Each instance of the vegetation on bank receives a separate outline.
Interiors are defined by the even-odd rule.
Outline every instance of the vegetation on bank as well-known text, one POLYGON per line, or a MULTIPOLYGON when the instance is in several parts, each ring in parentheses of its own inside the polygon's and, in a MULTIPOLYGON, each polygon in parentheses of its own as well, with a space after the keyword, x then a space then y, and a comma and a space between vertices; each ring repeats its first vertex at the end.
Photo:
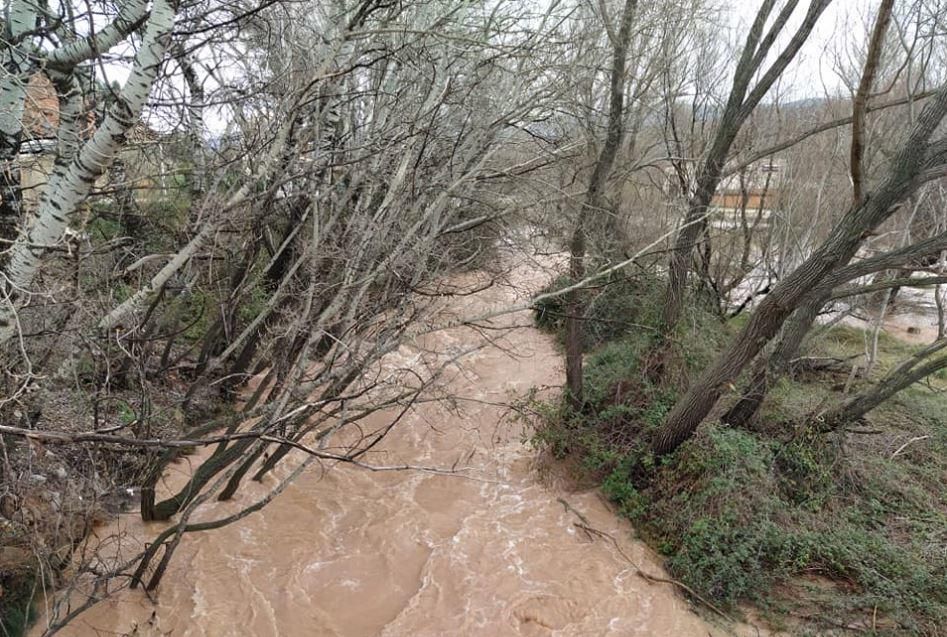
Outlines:
POLYGON ((32 568, 30 556, 8 542, 11 540, 0 535, 4 547, 0 552, 0 635, 18 636, 25 634, 34 614, 32 606, 35 590, 35 575, 32 568))
MULTIPOLYGON (((362 458, 391 428, 363 436, 362 421, 392 408, 407 411, 454 361, 377 373, 383 359, 447 322, 474 325, 441 304, 475 291, 444 284, 457 273, 496 261, 490 255, 566 249, 572 281, 648 260, 667 279, 625 274, 544 305, 540 320, 565 333, 567 408, 551 404, 540 438, 557 454, 573 456, 666 551, 680 576, 725 604, 809 579, 834 593, 842 584, 879 599, 817 613, 819 617, 872 618, 869 629, 937 631, 943 595, 928 579, 905 592, 891 565, 917 576, 910 542, 942 546, 941 503, 923 501, 931 486, 901 465, 940 467, 914 455, 938 451, 937 424, 908 419, 890 401, 863 423, 862 415, 921 379, 937 389, 947 365, 947 337, 900 366, 872 364, 873 379, 846 375, 847 364, 798 366, 790 380, 776 381, 826 303, 876 304, 906 285, 946 285, 947 210, 947 87, 940 48, 947 25, 947 3, 884 1, 834 16, 852 26, 834 87, 811 81, 804 99, 781 90, 832 0, 757 2, 738 24, 720 20, 717 3, 625 0, 490 3, 369 0, 258 3, 66 2, 58 13, 29 0, 6 1, 0 89, 0 273, 0 548, 25 546, 50 589, 94 575, 154 590, 183 534, 208 530, 203 503, 231 500, 247 481, 265 482, 275 498, 290 481, 263 480, 313 436, 332 462, 362 458), (72 551, 101 516, 96 500, 129 491, 136 492, 141 520, 175 522, 132 562, 72 551), (208 448, 185 485, 169 495, 156 486, 183 446, 208 448), (752 285, 759 300, 739 333, 721 311, 752 285), (124 83, 106 83, 97 71, 120 58, 128 73, 124 83), (745 400, 726 417, 739 428, 717 425, 725 403, 749 385, 745 400), (892 375, 840 405, 839 393, 867 386, 888 368, 892 375), (851 527, 871 550, 832 535, 851 527), (916 485, 919 500, 883 489, 916 485), (868 567, 854 561, 865 554, 885 565, 868 567), (584 349, 596 349, 585 380, 584 349), (103 27, 77 40, 86 22, 103 27)), ((837 329, 816 346, 845 357, 862 349, 858 338, 837 329)), ((917 413, 940 414, 936 397, 915 389, 897 396, 917 413)), ((921 566, 932 579, 943 562, 936 548, 921 566)), ((67 592, 50 605, 73 608, 67 592)))
MULTIPOLYGON (((534 440, 573 468, 581 479, 594 481, 653 547, 665 555, 671 574, 709 600, 734 610, 742 601, 756 605, 773 627, 795 634, 819 634, 940 635, 947 627, 947 413, 947 383, 942 376, 905 391, 851 427, 834 434, 817 433, 810 416, 851 390, 872 382, 916 348, 881 334, 878 365, 870 378, 849 379, 850 359, 864 351, 864 333, 852 328, 836 326, 810 345, 807 356, 846 363, 800 367, 771 392, 757 421, 743 429, 719 422, 729 401, 679 450, 658 462, 651 452, 651 440, 681 391, 738 326, 739 318, 727 322, 708 308, 693 303, 674 335, 673 372, 659 386, 649 383, 647 369, 657 327, 655 294, 662 286, 643 276, 617 279, 589 294, 590 315, 583 332, 590 353, 585 362, 586 402, 580 414, 568 408, 566 401, 536 405, 541 418, 534 440)), ((561 332, 560 307, 554 299, 536 308, 537 323, 544 329, 561 332)))

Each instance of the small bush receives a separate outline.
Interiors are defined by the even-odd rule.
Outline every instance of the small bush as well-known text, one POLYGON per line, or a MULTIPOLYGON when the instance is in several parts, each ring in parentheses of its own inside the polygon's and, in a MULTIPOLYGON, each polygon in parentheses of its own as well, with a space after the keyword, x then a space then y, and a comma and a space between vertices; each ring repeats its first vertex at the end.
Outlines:
POLYGON ((693 588, 722 603, 728 604, 766 589, 785 572, 796 556, 788 548, 789 540, 781 535, 776 520, 779 507, 771 495, 774 491, 773 452, 771 447, 743 431, 715 428, 707 428, 681 448, 678 454, 660 470, 647 494, 652 505, 642 523, 655 530, 660 529, 660 540, 670 558, 669 565, 674 573, 693 588))
MULTIPOLYGON (((587 349, 592 349, 604 343, 638 332, 652 334, 657 323, 656 308, 660 282, 653 278, 643 276, 634 278, 615 273, 583 291, 585 308, 582 325, 584 344, 587 349)), ((555 333, 561 342, 563 341, 566 315, 565 296, 557 296, 537 302, 534 308, 535 323, 541 329, 555 333)), ((573 283, 568 277, 559 277, 539 293, 543 294, 564 289, 573 283)))

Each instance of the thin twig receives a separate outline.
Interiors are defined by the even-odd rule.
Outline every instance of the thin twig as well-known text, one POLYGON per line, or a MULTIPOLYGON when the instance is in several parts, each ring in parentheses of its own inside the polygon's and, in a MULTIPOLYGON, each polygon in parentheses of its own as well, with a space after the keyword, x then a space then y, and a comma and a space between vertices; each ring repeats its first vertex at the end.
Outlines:
POLYGON ((921 441, 930 438, 930 435, 924 435, 912 438, 898 448, 890 457, 890 459, 893 459, 903 452, 907 447, 915 442, 921 441))
POLYGON ((638 575, 650 583, 666 583, 674 585, 685 591, 721 617, 733 624, 738 623, 733 618, 702 596, 697 593, 694 589, 678 580, 652 575, 642 570, 634 560, 627 554, 613 535, 592 527, 586 517, 560 497, 556 499, 568 510, 572 512, 579 518, 581 522, 574 522, 573 526, 584 531, 590 536, 594 535, 609 540, 620 554, 633 568, 638 575))

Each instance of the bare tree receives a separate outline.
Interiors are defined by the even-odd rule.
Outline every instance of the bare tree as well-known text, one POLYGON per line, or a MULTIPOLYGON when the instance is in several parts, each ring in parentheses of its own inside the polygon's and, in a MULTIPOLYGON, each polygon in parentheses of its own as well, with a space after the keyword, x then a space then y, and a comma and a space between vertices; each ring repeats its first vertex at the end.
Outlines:
POLYGON ((942 166, 942 140, 930 141, 947 111, 947 88, 942 88, 920 115, 914 128, 904 140, 898 153, 891 161, 887 178, 861 204, 851 207, 828 237, 810 257, 774 287, 752 314, 747 324, 677 403, 659 432, 654 445, 655 452, 661 455, 671 452, 690 436, 715 404, 724 389, 776 334, 788 316, 807 299, 812 290, 836 269, 849 261, 870 232, 892 215, 897 208, 921 183, 942 166))
MULTIPOLYGON (((546 76, 545 64, 566 54, 567 42, 557 37, 573 10, 572 5, 484 7, 462 2, 400 3, 366 0, 307 7, 283 3, 186 6, 177 12, 171 4, 121 6, 112 26, 44 53, 46 70, 55 69, 61 119, 55 166, 36 209, 11 247, 2 307, 7 397, 0 401, 0 414, 30 413, 29 420, 3 425, 3 436, 28 458, 27 439, 113 458, 119 448, 143 450, 130 464, 141 490, 141 517, 150 520, 178 520, 142 554, 94 568, 98 555, 76 555, 83 565, 58 599, 49 631, 75 616, 69 592, 84 592, 82 609, 99 600, 112 580, 156 587, 182 535, 217 528, 260 509, 313 461, 374 467, 367 455, 420 401, 441 399, 438 376, 462 351, 439 357, 423 347, 423 334, 436 328, 444 302, 472 292, 443 282, 445 275, 490 263, 509 219, 534 203, 509 193, 521 167, 517 152, 565 89, 546 76), (139 33, 142 37, 127 80, 87 139, 79 130, 95 108, 76 63, 95 60, 139 33), (212 499, 230 499, 249 477, 260 481, 287 460, 291 473, 256 503, 213 523, 193 523, 193 514, 212 499), (170 462, 193 447, 201 452, 186 487, 162 498, 156 487, 170 462), (54 394, 89 406, 91 416, 64 432, 55 423, 54 394), (97 230, 133 213, 143 236, 98 237, 97 230), (174 123, 171 130, 151 130, 141 123, 142 114, 174 123), (210 141, 208 125, 216 116, 227 122, 227 131, 210 141), (396 351, 417 347, 418 358, 398 363, 396 351), (128 183, 137 177, 152 184, 139 194, 128 183), (119 155, 122 169, 99 179, 119 155), (240 406, 218 408, 239 397, 240 406)), ((13 100, 21 85, 14 82, 5 96, 13 100)))
MULTIPOLYGON (((580 281, 585 275, 586 237, 589 216, 600 214, 604 206, 604 187, 615 161, 624 136, 626 64, 637 0, 626 0, 621 13, 618 32, 614 36, 614 50, 608 90, 609 96, 608 122, 605 139, 591 175, 585 198, 578 215, 570 244, 570 257, 569 276, 574 281, 580 281)), ((566 372, 567 388, 572 406, 577 410, 582 407, 583 363, 582 329, 584 306, 580 289, 570 292, 566 301, 566 372)), ((611 30, 606 21, 606 29, 611 30)))
POLYGON ((695 191, 689 202, 671 253, 663 313, 664 330, 667 335, 673 329, 679 319, 694 250, 700 240, 706 236, 708 206, 718 186, 731 146, 747 119, 789 65, 811 33, 818 19, 829 4, 829 0, 811 0, 801 23, 785 46, 770 65, 766 65, 776 40, 787 25, 798 3, 794 0, 786 3, 767 29, 766 25, 777 2, 768 0, 763 2, 750 28, 735 70, 732 87, 724 109, 720 114, 713 140, 702 162, 695 181, 695 191))
MULTIPOLYGON (((792 314, 771 352, 757 360, 751 373, 751 378, 738 401, 728 410, 723 419, 733 425, 744 426, 755 417, 769 388, 776 379, 788 371, 792 360, 800 349, 823 308, 834 297, 828 288, 822 295, 815 295, 792 314)), ((886 31, 892 16, 893 3, 882 2, 868 41, 866 59, 852 104, 852 135, 849 160, 849 172, 851 176, 856 204, 862 199, 862 194, 865 116, 868 111, 868 97, 878 71, 886 31)), ((869 372, 873 362, 882 320, 893 285, 880 284, 876 287, 886 296, 880 306, 866 368, 869 372)), ((925 250, 937 249, 922 243, 916 247, 915 259, 924 257, 925 250)), ((910 228, 917 213, 918 206, 916 201, 911 207, 910 217, 905 227, 910 228)), ((911 251, 910 232, 906 230, 901 248, 911 251)), ((909 66, 910 55, 907 62, 902 68, 909 66)))

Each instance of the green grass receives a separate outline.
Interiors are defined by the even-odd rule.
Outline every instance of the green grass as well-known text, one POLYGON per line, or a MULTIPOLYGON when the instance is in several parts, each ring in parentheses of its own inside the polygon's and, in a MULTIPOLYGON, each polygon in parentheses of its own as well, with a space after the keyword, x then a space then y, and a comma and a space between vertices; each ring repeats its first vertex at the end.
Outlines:
MULTIPOLYGON (((688 380, 718 351, 737 326, 725 324, 709 312, 694 307, 673 342, 674 362, 680 373, 660 387, 649 384, 640 373, 652 339, 647 315, 635 309, 631 316, 645 326, 590 333, 594 348, 585 361, 587 409, 577 415, 560 403, 542 405, 535 441, 571 463, 584 479, 595 480, 620 513, 633 521, 642 537, 666 556, 669 573, 705 597, 736 612, 739 603, 754 603, 774 626, 796 634, 850 634, 838 626, 854 625, 867 635, 947 635, 947 395, 943 377, 905 391, 846 433, 823 435, 806 428, 809 414, 839 399, 846 373, 810 373, 779 381, 761 411, 764 425, 747 431, 708 422, 672 456, 659 463, 648 452, 648 442, 688 380)), ((815 345, 812 355, 847 357, 864 352, 864 333, 847 327, 836 327, 815 345)), ((856 391, 914 352, 914 347, 882 334, 873 378, 855 380, 856 391)), ((653 284, 638 290, 636 304, 649 302, 653 284)), ((603 313, 619 317, 628 305, 620 301, 603 313)), ((538 317, 546 329, 561 329, 561 324, 538 317)))
POLYGON ((4 637, 20 637, 26 635, 29 627, 35 618, 35 611, 30 601, 30 591, 27 589, 22 592, 15 590, 4 595, 4 604, 0 613, 0 634, 4 637))

